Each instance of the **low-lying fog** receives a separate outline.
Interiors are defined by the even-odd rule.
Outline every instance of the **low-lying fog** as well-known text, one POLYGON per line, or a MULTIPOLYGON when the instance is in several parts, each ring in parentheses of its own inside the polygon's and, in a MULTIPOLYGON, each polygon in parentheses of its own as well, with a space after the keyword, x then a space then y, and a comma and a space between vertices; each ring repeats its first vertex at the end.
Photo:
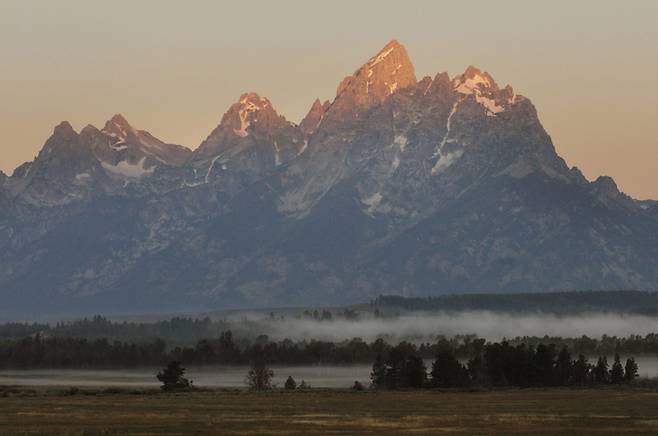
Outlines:
MULTIPOLYGON (((117 387, 130 388, 147 387, 154 388, 160 385, 155 375, 160 368, 142 368, 125 370, 118 369, 112 370, 0 370, 0 385, 11 386, 92 387, 117 387)), ((349 388, 356 379, 365 385, 369 384, 372 367, 369 363, 345 366, 317 365, 289 366, 281 365, 272 366, 274 373, 273 382, 281 388, 288 376, 292 376, 298 383, 302 380, 314 387, 337 388, 349 388)), ((250 367, 245 366, 231 366, 213 365, 204 367, 189 367, 186 375, 197 387, 210 387, 241 388, 245 387, 245 377, 250 367)), ((658 359, 654 356, 640 356, 635 358, 639 366, 639 377, 644 378, 653 378, 658 376, 658 359)), ((432 367, 429 359, 426 363, 428 368, 432 367)), ((590 362, 596 359, 592 356, 590 362)))
POLYGON ((520 336, 544 336, 579 337, 583 335, 599 339, 602 335, 615 336, 644 335, 658 332, 658 317, 604 313, 595 313, 565 316, 560 316, 549 314, 513 314, 483 311, 471 312, 437 313, 417 313, 387 318, 376 318, 372 317, 349 320, 343 318, 321 321, 310 318, 285 317, 281 319, 269 319, 261 313, 242 313, 228 319, 234 332, 239 335, 267 334, 271 340, 281 340, 287 338, 294 340, 312 340, 339 341, 357 337, 370 342, 382 336, 391 342, 406 340, 417 342, 434 341, 439 334, 448 337, 457 335, 474 334, 492 341, 520 336))

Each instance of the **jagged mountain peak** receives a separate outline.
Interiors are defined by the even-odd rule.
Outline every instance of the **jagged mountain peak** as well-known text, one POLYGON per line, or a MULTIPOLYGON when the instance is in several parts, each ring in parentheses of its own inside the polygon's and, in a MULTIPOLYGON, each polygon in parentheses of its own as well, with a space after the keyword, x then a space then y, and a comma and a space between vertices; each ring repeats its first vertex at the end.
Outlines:
POLYGON ((395 40, 392 40, 374 56, 369 59, 366 63, 356 70, 354 74, 343 79, 337 89, 336 97, 329 112, 332 119, 343 120, 358 116, 359 112, 380 103, 398 90, 416 84, 416 78, 413 65, 404 46, 395 40))
POLYGON ((489 74, 473 66, 452 79, 444 72, 417 82, 405 48, 393 40, 343 82, 332 104, 315 100, 299 127, 277 114, 269 100, 255 93, 243 93, 230 107, 206 141, 177 167, 170 165, 169 146, 132 127, 121 114, 111 118, 103 129, 114 137, 88 125, 77 136, 68 123, 60 125, 37 160, 20 166, 0 190, 11 201, 32 203, 43 208, 2 207, 0 289, 2 311, 39 307, 106 308, 110 302, 117 311, 152 309, 156 297, 162 310, 276 304, 284 300, 311 305, 366 301, 381 293, 417 294, 470 291, 535 291, 592 287, 655 289, 658 282, 658 203, 634 201, 620 192, 611 178, 602 177, 590 184, 575 167, 570 169, 557 154, 531 103, 515 95, 511 87, 500 87, 489 74))
POLYGON ((53 136, 59 138, 67 138, 77 136, 77 134, 71 125, 68 121, 62 121, 55 127, 53 132, 53 136))
POLYGON ((80 134, 95 134, 100 133, 100 130, 98 128, 91 124, 87 124, 80 132, 80 134))
POLYGON ((473 65, 469 65, 463 74, 459 75, 453 79, 453 84, 458 91, 464 93, 471 93, 477 90, 488 90, 497 91, 499 90, 498 86, 492 76, 487 72, 483 72, 473 65))
MULTIPOLYGON (((268 98, 260 96, 257 92, 248 92, 242 94, 237 102, 231 105, 227 112, 224 115, 218 128, 221 130, 225 129, 229 130, 238 137, 245 138, 249 136, 249 131, 259 123, 265 126, 272 124, 276 120, 283 117, 279 116, 268 98)), ((211 136, 217 132, 216 130, 211 136)))
POLYGON ((620 193, 617 185, 613 178, 609 176, 600 176, 590 184, 600 198, 616 198, 620 193))
POLYGON ((130 127, 130 125, 126 118, 122 115, 122 114, 118 113, 114 115, 113 115, 111 119, 109 121, 113 123, 121 126, 130 127))
POLYGON ((626 194, 619 190, 618 186, 612 177, 606 176, 600 176, 590 184, 590 188, 598 200, 609 206, 613 204, 620 205, 628 209, 637 209, 638 203, 626 194))
POLYGON ((452 79, 452 83, 454 90, 465 97, 473 95, 475 100, 483 106, 486 110, 488 115, 493 116, 507 109, 516 102, 517 97, 511 86, 507 85, 505 88, 501 89, 490 74, 482 71, 473 65, 469 65, 463 74, 459 75, 452 79))
POLYGON ((299 126, 303 133, 307 135, 313 134, 318 127, 328 108, 330 104, 327 100, 324 104, 317 98, 316 98, 309 111, 302 121, 300 122, 299 126))
MULTIPOLYGON (((276 167, 293 159, 307 146, 301 129, 277 113, 270 100, 254 92, 249 92, 241 95, 238 101, 232 105, 223 116, 220 123, 193 153, 188 162, 194 169, 194 182, 186 181, 187 185, 206 184, 213 180, 236 175, 235 186, 241 186, 244 181, 256 178, 276 167), (245 178, 238 176, 242 172, 245 178)), ((230 189, 230 182, 225 185, 230 189)))
POLYGON ((111 119, 106 122, 104 127, 102 130, 103 133, 121 140, 126 140, 129 134, 134 130, 130 124, 123 115, 119 114, 115 114, 111 119))
POLYGON ((365 103, 379 102, 397 90, 416 83, 416 78, 413 65, 404 46, 395 40, 392 40, 374 56, 372 57, 352 75, 343 80, 337 89, 337 99, 343 94, 354 94, 365 103))
POLYGON ((248 92, 242 94, 239 99, 239 104, 243 107, 253 107, 258 110, 262 110, 272 106, 271 102, 265 97, 260 96, 258 93, 252 92, 248 92))

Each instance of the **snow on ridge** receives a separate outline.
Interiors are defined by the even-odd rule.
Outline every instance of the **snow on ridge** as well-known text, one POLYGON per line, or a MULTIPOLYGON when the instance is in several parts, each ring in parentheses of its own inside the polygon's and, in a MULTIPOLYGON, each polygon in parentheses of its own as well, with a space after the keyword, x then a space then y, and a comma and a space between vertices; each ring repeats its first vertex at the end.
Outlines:
POLYGON ((117 151, 122 151, 128 149, 128 147, 125 142, 121 141, 111 145, 111 148, 117 151))
POLYGON ((258 101, 260 105, 256 104, 251 100, 249 94, 240 100, 240 107, 239 111, 240 127, 239 129, 234 129, 234 133, 239 136, 244 138, 244 137, 248 136, 247 128, 251 125, 249 118, 249 115, 263 109, 267 108, 269 105, 268 100, 262 97, 258 97, 258 101))
POLYGON ((370 67, 372 67, 378 64, 384 60, 395 48, 395 45, 387 50, 379 54, 375 57, 370 59, 369 63, 368 63, 370 67))
POLYGON ((453 85, 457 92, 464 94, 471 94, 480 91, 480 87, 489 88, 493 85, 487 77, 477 74, 473 77, 465 80, 454 79, 453 85))
MULTIPOLYGON (((494 116, 499 113, 505 111, 505 107, 498 102, 494 97, 494 93, 497 89, 486 73, 483 75, 478 73, 471 77, 465 78, 462 76, 453 80, 453 88, 459 93, 465 95, 474 95, 476 101, 486 109, 488 116, 494 116)), ((505 103, 513 105, 516 100, 516 95, 512 96, 504 100, 505 103)))
POLYGON ((505 108, 501 106, 493 99, 476 94, 475 97, 477 102, 486 108, 488 112, 487 113, 488 116, 492 116, 505 110, 505 108))

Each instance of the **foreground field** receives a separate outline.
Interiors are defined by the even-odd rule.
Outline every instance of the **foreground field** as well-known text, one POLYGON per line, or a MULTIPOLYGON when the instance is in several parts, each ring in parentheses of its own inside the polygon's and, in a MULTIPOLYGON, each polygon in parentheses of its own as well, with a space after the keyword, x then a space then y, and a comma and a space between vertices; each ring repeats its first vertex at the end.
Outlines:
POLYGON ((242 391, 218 391, 169 394, 152 392, 132 393, 74 393, 67 396, 60 392, 34 391, 0 392, 0 434, 228 434, 242 435, 319 434, 384 434, 491 433, 520 434, 541 433, 580 434, 658 433, 658 391, 615 389, 572 390, 565 389, 533 390, 527 389, 484 392, 358 392, 323 390, 257 393, 242 391))

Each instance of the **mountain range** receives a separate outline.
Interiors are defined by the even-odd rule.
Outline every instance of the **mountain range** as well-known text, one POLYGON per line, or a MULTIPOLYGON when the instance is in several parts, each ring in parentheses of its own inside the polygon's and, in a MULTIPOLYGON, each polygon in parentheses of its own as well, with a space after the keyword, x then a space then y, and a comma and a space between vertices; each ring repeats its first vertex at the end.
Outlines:
POLYGON ((599 289, 658 290, 658 202, 636 200, 621 192, 609 176, 588 181, 577 168, 568 166, 558 155, 529 98, 516 94, 510 86, 500 87, 490 75, 470 65, 464 73, 451 78, 446 72, 418 79, 404 46, 393 40, 338 85, 334 101, 314 101, 306 117, 297 125, 278 114, 270 100, 255 93, 243 93, 196 150, 162 141, 145 131, 134 128, 122 115, 114 115, 100 130, 90 124, 77 133, 67 121, 58 125, 36 158, 0 179, 0 318, 58 316, 88 313, 135 313, 275 306, 359 303, 383 294, 422 296, 467 292, 533 292, 599 289))

